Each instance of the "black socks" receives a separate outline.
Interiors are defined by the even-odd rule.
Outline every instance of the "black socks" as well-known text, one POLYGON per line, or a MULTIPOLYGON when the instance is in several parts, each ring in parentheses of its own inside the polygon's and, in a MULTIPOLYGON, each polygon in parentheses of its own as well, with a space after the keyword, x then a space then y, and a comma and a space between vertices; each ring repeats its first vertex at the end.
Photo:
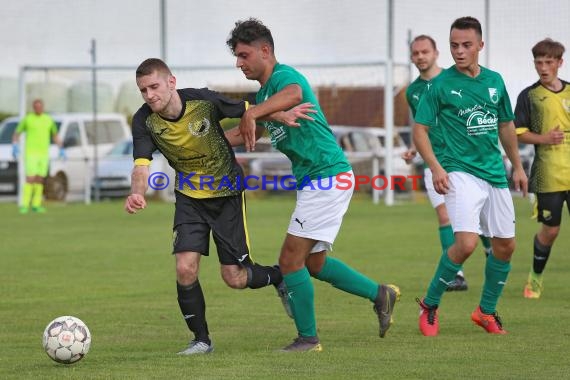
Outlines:
POLYGON ((209 333, 205 315, 206 308, 204 296, 198 280, 194 283, 186 286, 181 285, 177 283, 178 302, 180 309, 189 329, 194 333, 195 340, 207 343, 208 345, 212 344, 209 338, 209 333))

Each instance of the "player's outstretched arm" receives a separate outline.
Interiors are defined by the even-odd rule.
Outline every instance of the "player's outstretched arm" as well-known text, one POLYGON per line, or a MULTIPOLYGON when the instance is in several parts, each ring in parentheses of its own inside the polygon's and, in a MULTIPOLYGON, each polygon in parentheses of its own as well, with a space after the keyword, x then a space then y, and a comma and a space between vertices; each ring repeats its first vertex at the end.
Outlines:
POLYGON ((286 111, 300 104, 302 100, 302 91, 300 86, 296 84, 292 84, 287 86, 261 103, 253 107, 248 108, 242 116, 239 126, 240 132, 244 139, 247 152, 255 150, 255 133, 256 121, 280 111, 286 111))
MULTIPOLYGON (((235 127, 224 132, 226 138, 229 142, 232 147, 245 145, 244 139, 240 132, 239 127, 235 127)), ((264 127, 257 124, 255 134, 256 142, 262 136, 264 131, 264 127)))
MULTIPOLYGON (((299 119, 303 119, 311 121, 314 120, 310 115, 318 112, 312 103, 308 102, 298 105, 286 111, 278 111, 266 117, 263 117, 258 120, 269 120, 276 121, 290 127, 300 127, 299 119)), ((231 146, 240 146, 245 144, 245 140, 238 126, 225 132, 225 138, 229 141, 231 146)), ((256 142, 263 135, 264 127, 256 124, 255 137, 256 142)))
POLYGON ((149 167, 146 165, 135 165, 132 173, 131 180, 131 193, 126 199, 124 207, 126 212, 133 214, 137 212, 137 211, 146 207, 146 202, 144 195, 148 189, 149 167))
POLYGON ((299 119, 302 119, 312 121, 314 120, 310 115, 318 112, 314 107, 313 103, 307 102, 306 103, 302 103, 286 111, 279 111, 272 114, 267 117, 264 117, 260 120, 273 120, 290 127, 300 127, 299 119))

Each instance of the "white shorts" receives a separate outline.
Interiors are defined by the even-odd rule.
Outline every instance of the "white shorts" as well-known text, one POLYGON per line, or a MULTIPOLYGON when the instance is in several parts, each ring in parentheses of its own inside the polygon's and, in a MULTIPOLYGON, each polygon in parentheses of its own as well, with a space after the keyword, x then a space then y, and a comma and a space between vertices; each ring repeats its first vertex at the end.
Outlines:
POLYGON ((450 172, 449 177, 449 192, 445 196, 445 202, 454 232, 472 232, 489 237, 510 238, 515 237, 515 216, 512 198, 508 188, 495 188, 485 181, 470 174, 462 172, 450 172))
POLYGON ((444 195, 437 193, 433 185, 432 172, 430 168, 426 167, 424 170, 424 182, 427 194, 433 208, 436 208, 445 202, 444 195))
MULTIPOLYGON (((348 177, 344 176, 341 184, 342 190, 335 188, 338 183, 335 177, 322 179, 311 181, 313 189, 309 186, 297 191, 297 197, 296 206, 291 218, 287 233, 292 235, 315 240, 318 242, 312 248, 311 253, 323 251, 332 251, 332 246, 341 226, 343 217, 347 210, 354 190, 354 184, 346 191, 348 177)), ((353 171, 350 171, 350 178, 354 179, 353 171)))

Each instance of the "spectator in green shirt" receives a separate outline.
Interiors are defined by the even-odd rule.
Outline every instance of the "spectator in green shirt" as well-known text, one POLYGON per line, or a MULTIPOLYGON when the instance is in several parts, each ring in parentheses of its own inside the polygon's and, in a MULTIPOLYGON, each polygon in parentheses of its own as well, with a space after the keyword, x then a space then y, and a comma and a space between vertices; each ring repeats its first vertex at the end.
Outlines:
POLYGON ((13 135, 13 155, 16 160, 19 156, 19 142, 21 133, 25 133, 24 159, 26 180, 23 189, 23 199, 20 208, 20 213, 25 214, 29 212, 31 206, 32 211, 42 213, 46 211, 42 204, 42 200, 44 185, 44 180, 48 173, 49 159, 49 148, 52 135, 55 142, 60 148, 60 157, 64 158, 65 155, 60 138, 57 134, 57 128, 53 118, 44 112, 44 105, 42 99, 35 99, 33 102, 33 112, 26 115, 19 123, 13 135))

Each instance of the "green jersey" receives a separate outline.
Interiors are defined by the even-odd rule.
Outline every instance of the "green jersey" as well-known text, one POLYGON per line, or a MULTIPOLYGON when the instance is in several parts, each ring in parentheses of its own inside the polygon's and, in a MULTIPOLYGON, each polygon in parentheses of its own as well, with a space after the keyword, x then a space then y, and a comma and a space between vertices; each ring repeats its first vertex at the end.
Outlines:
MULTIPOLYGON (((415 119, 417 108, 425 92, 430 89, 432 80, 438 77, 442 71, 436 76, 429 81, 418 77, 409 85, 406 91, 406 98, 414 119, 415 119)), ((443 144, 443 137, 440 129, 436 128, 429 128, 429 138, 435 155, 439 158, 443 144)), ((424 163, 424 168, 428 165, 424 163)))
POLYGON ((256 101, 258 105, 290 84, 298 84, 302 90, 302 103, 309 102, 313 104, 317 113, 310 115, 315 120, 300 119, 300 127, 290 127, 274 121, 263 122, 270 135, 272 145, 287 156, 291 160, 293 173, 299 185, 308 178, 312 180, 334 176, 340 173, 350 171, 351 167, 345 156, 328 124, 315 95, 305 77, 292 67, 277 63, 274 68, 272 75, 256 95, 256 101))
POLYGON ((498 143, 498 133, 499 123, 512 121, 514 118, 509 97, 501 75, 482 66, 479 75, 474 78, 459 72, 453 65, 432 81, 432 86, 425 94, 419 105, 416 116, 416 122, 441 131, 443 138, 443 143, 438 160, 447 172, 459 171, 468 173, 489 182, 493 187, 506 188, 508 184, 501 153, 498 143))
POLYGON ((48 114, 44 113, 38 115, 34 113, 29 113, 20 121, 16 129, 17 133, 26 133, 25 146, 25 151, 26 155, 30 154, 35 155, 44 155, 47 157, 49 153, 49 148, 51 141, 51 136, 57 134, 57 128, 53 119, 48 114))
POLYGON ((424 93, 428 90, 431 85, 431 80, 426 80, 418 76, 408 87, 406 91, 406 99, 407 101, 413 116, 415 118, 417 108, 424 93))

